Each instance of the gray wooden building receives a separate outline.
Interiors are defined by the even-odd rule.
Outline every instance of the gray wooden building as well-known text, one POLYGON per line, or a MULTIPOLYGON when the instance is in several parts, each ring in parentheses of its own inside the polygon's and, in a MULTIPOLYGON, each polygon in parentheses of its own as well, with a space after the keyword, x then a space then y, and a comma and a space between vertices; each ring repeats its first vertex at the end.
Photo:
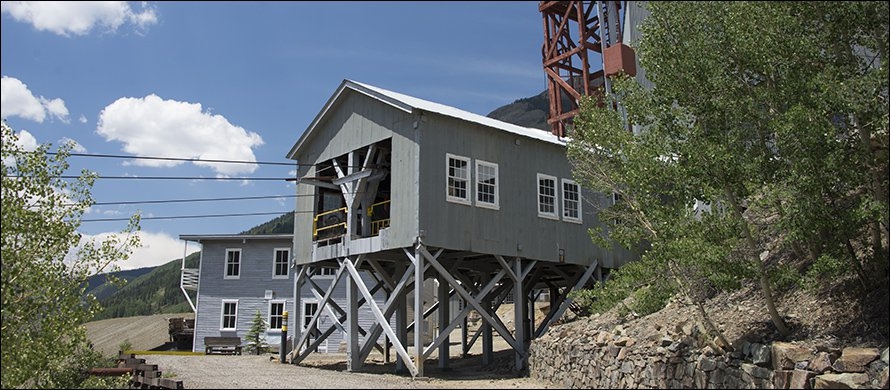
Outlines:
MULTIPOLYGON (((381 335, 395 349, 398 367, 423 377, 423 363, 438 348, 438 366, 448 367, 449 334, 460 326, 464 352, 481 337, 484 362, 491 362, 491 333, 496 330, 515 350, 517 370, 525 367, 528 345, 568 308, 567 293, 602 279, 604 273, 633 259, 633 254, 614 248, 604 249, 593 244, 587 230, 599 226, 594 204, 612 201, 611 197, 589 192, 573 180, 564 140, 542 130, 522 127, 354 81, 344 80, 288 153, 298 163, 294 239, 295 282, 297 290, 322 268, 337 269, 331 286, 346 284, 346 326, 349 370, 358 370, 380 338, 362 335, 381 335), (494 311, 506 300, 514 305, 513 329, 509 329, 494 311), (546 291, 551 308, 544 319, 534 319, 536 295, 546 291), (484 323, 474 335, 467 334, 466 319, 471 310, 481 315, 484 323), (415 323, 424 323, 435 312, 435 326, 413 333, 413 343, 407 338, 415 323), (375 318, 373 326, 365 327, 358 320, 365 311, 375 318), (432 300, 414 285, 431 286, 435 289, 432 300), (382 305, 368 298, 373 291, 388 297, 382 305), (434 333, 428 343, 425 334, 434 333)), ((297 364, 313 350, 308 336, 297 334, 290 361, 297 364)))
MULTIPOLYGON (((248 343, 247 335, 257 311, 266 322, 267 330, 263 338, 274 351, 280 348, 285 311, 289 312, 287 318, 288 339, 292 339, 293 329, 299 329, 307 334, 311 340, 320 336, 319 328, 327 328, 333 324, 331 317, 323 317, 312 327, 307 326, 310 319, 322 308, 334 313, 337 307, 344 307, 346 303, 346 288, 342 284, 333 289, 329 305, 320 308, 319 302, 324 299, 321 292, 327 291, 334 279, 335 269, 318 269, 316 274, 300 288, 300 300, 295 300, 293 261, 293 234, 253 235, 223 235, 180 235, 180 239, 201 244, 200 261, 197 269, 182 268, 181 285, 195 312, 195 322, 193 351, 201 352, 205 350, 204 337, 240 337, 244 346, 248 343), (185 290, 197 291, 195 302, 191 300, 190 295, 185 290)), ((315 352, 339 352, 346 344, 345 330, 341 329, 315 345, 315 352)), ((359 326, 368 327, 374 323, 374 317, 369 313, 363 313, 358 317, 359 326)), ((383 304, 383 295, 379 293, 373 298, 383 304)))

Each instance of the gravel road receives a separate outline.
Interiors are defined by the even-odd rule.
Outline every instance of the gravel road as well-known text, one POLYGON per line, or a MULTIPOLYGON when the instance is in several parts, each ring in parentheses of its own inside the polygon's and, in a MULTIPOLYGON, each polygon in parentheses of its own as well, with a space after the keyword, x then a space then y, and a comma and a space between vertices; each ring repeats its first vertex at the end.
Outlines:
POLYGON ((333 388, 340 389, 359 388, 470 388, 474 389, 491 388, 556 388, 552 384, 542 383, 527 377, 516 377, 512 375, 462 367, 456 361, 452 370, 442 372, 437 369, 435 363, 426 363, 425 372, 426 378, 412 379, 410 375, 395 375, 391 365, 371 364, 361 372, 346 372, 345 367, 345 354, 313 354, 301 365, 281 364, 274 360, 277 356, 266 354, 261 356, 251 355, 236 356, 230 355, 210 355, 188 356, 164 355, 138 355, 149 364, 157 364, 164 377, 181 380, 185 389, 252 389, 257 388, 278 389, 333 388))

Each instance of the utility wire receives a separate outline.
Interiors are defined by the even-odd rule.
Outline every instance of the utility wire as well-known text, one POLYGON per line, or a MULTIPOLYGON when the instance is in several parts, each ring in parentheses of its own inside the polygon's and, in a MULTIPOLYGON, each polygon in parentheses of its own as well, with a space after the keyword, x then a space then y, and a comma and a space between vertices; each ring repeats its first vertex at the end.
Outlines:
MULTIPOLYGON (((301 194, 297 195, 279 195, 257 196, 236 197, 214 198, 175 199, 159 200, 128 201, 108 202, 96 202, 90 205, 92 206, 123 205, 142 204, 184 203, 189 202, 219 201, 242 200, 267 199, 305 197, 314 197, 316 194, 301 194)), ((70 203, 62 205, 66 206, 76 205, 73 203, 70 203)), ((354 193, 357 194, 366 193, 363 191, 359 191, 354 193)))
MULTIPOLYGON (((295 180, 289 177, 284 178, 280 177, 200 177, 178 176, 105 176, 97 175, 96 179, 113 179, 136 180, 206 180, 210 181, 217 180, 230 180, 253 181, 278 181, 295 180)), ((61 175, 54 177, 64 179, 77 179, 82 177, 78 175, 61 175)), ((15 175, 3 176, 6 177, 27 177, 29 176, 15 175)))
POLYGON ((214 198, 177 199, 159 200, 130 201, 108 202, 96 202, 91 205, 93 206, 120 205, 143 204, 181 203, 186 202, 222 201, 237 200, 267 199, 282 198, 289 198, 309 196, 314 196, 314 194, 305 194, 301 195, 280 195, 262 196, 240 197, 214 198))
MULTIPOLYGON (((298 166, 310 166, 314 164, 300 164, 295 162, 291 163, 279 162, 263 162, 257 161, 235 160, 211 159, 183 158, 167 157, 145 156, 131 156, 123 155, 101 154, 69 153, 68 156, 87 157, 114 158, 135 159, 162 160, 196 162, 234 163, 246 164, 267 165, 298 166)), ((46 154, 53 155, 59 154, 56 152, 51 152, 47 151, 46 154)))
MULTIPOLYGON (((284 211, 280 212, 270 212, 248 213, 218 214, 194 215, 171 216, 149 217, 140 217, 140 220, 150 220, 173 219, 182 219, 205 218, 227 217, 248 216, 273 215, 277 215, 289 213, 311 213, 308 211, 284 211)), ((129 221, 131 218, 99 218, 97 219, 81 219, 80 222, 101 222, 124 221, 129 221)))
MULTIPOLYGON (((126 159, 166 160, 171 161, 202 162, 226 163, 241 164, 270 165, 291 166, 314 166, 317 164, 311 164, 292 162, 267 162, 257 161, 235 160, 213 159, 184 158, 149 156, 116 155, 108 154, 68 153, 68 156, 81 157, 117 158, 126 159)), ((356 166, 342 165, 342 167, 347 167, 362 168, 362 166, 356 166)), ((51 152, 47 151, 46 154, 53 155, 59 154, 56 152, 51 152)), ((330 166, 323 169, 332 168, 330 166)))

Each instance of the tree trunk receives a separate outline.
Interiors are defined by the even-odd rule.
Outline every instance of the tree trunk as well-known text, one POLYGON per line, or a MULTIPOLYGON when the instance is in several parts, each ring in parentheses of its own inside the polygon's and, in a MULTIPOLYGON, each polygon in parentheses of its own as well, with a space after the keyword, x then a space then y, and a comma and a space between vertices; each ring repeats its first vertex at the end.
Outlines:
MULTIPOLYGON (((872 138, 871 131, 865 126, 860 126, 856 115, 851 113, 850 117, 851 125, 857 129, 866 160, 866 168, 870 174, 871 181, 870 185, 871 189, 871 194, 877 202, 883 205, 885 209, 890 207, 887 202, 887 195, 883 190, 881 173, 876 165, 875 158, 875 153, 872 143, 872 138)), ((882 234, 888 236, 888 217, 887 213, 882 213, 880 219, 871 223, 872 244, 875 259, 884 259, 882 238, 882 234), (881 224, 884 228, 882 233, 881 224)))
POLYGON ((757 265, 759 276, 759 281, 764 297, 768 312, 772 321, 776 328, 782 336, 788 335, 790 331, 785 323, 784 319, 780 316, 776 308, 770 281, 766 272, 765 259, 758 255, 759 251, 756 243, 750 229, 749 225, 741 213, 741 207, 735 193, 728 188, 724 186, 724 192, 728 199, 732 208, 733 215, 741 224, 747 250, 743 251, 749 259, 757 265))

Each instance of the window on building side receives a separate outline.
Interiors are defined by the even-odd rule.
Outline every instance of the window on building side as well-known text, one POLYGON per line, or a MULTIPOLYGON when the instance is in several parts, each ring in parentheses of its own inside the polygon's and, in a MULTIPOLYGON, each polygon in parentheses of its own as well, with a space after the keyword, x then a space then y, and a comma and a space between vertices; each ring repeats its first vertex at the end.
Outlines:
POLYGON ((541 174, 537 174, 538 202, 538 215, 541 217, 558 219, 558 215, 556 209, 556 178, 552 176, 541 174))
POLYGON ((470 180, 470 159, 450 154, 446 154, 447 168, 446 173, 447 181, 446 185, 447 189, 446 198, 449 201, 466 204, 471 204, 468 184, 470 180))
POLYGON ((315 271, 313 277, 327 278, 331 278, 335 276, 338 269, 337 268, 327 267, 318 267, 315 271))
POLYGON ((566 179, 562 179, 562 202, 563 218, 565 221, 576 222, 581 222, 581 213, 580 190, 579 186, 574 181, 566 179))
POLYGON ((236 279, 240 277, 240 267, 241 249, 226 249, 225 278, 230 279, 236 279))
POLYGON ((493 163, 477 160, 476 165, 476 206, 498 209, 499 206, 498 187, 498 165, 493 163))
POLYGON ((289 248, 277 248, 274 250, 273 267, 273 278, 287 278, 289 275, 289 262, 290 258, 289 254, 290 252, 289 248))
POLYGON ((238 300, 222 300, 221 325, 221 330, 235 330, 237 322, 237 312, 238 300))
POLYGON ((271 301, 269 308, 269 316, 268 320, 269 326, 269 330, 281 330, 283 323, 283 316, 285 304, 285 301, 271 301))

